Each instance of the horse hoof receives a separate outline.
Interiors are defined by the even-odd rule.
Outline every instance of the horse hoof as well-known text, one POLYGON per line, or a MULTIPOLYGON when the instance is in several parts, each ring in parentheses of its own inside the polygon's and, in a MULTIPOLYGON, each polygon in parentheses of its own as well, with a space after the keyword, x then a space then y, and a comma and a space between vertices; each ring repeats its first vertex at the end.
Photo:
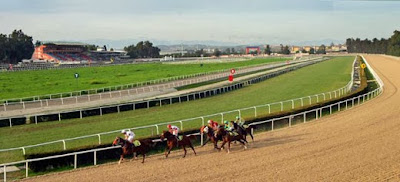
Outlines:
POLYGON ((247 148, 247 146, 244 146, 244 150, 248 149, 247 148))

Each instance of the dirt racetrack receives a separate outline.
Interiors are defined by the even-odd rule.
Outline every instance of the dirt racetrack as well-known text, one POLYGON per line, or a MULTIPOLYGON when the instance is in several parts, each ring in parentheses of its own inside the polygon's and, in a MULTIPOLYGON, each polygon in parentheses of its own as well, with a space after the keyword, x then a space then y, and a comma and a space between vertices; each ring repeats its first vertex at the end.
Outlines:
POLYGON ((166 181, 277 181, 400 181, 400 95, 397 91, 397 87, 400 86, 400 61, 389 57, 373 55, 365 55, 366 58, 384 82, 385 86, 383 94, 373 100, 355 108, 311 122, 292 127, 256 135, 256 141, 250 144, 248 150, 244 151, 239 145, 235 145, 231 153, 212 151, 211 146, 207 146, 203 148, 196 148, 199 156, 194 156, 192 152, 188 150, 188 156, 182 160, 182 151, 172 151, 170 158, 166 159, 161 155, 150 156, 143 165, 138 161, 126 162, 120 165, 115 163, 94 167, 90 167, 82 169, 28 179, 30 181, 166 181))

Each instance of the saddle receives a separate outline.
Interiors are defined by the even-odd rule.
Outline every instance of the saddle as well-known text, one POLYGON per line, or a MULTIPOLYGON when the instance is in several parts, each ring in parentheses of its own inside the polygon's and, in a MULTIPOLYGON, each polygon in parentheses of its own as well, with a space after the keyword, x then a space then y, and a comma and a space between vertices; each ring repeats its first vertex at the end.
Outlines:
POLYGON ((235 136, 240 135, 235 131, 230 131, 229 134, 231 136, 235 136))

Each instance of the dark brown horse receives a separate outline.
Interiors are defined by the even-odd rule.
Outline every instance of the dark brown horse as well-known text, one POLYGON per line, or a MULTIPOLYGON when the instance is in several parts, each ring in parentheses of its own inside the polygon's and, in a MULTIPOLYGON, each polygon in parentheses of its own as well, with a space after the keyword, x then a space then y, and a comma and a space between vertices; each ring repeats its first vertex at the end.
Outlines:
POLYGON ((244 127, 237 124, 238 123, 233 122, 233 127, 239 134, 244 136, 244 139, 248 139, 247 138, 248 133, 251 137, 252 139, 253 142, 254 140, 254 138, 251 131, 252 128, 254 128, 256 127, 252 125, 246 128, 244 128, 244 127))
POLYGON ((167 139, 167 144, 165 152, 166 159, 170 153, 171 150, 175 147, 182 147, 184 151, 184 155, 183 158, 185 157, 187 152, 186 147, 187 146, 189 146, 193 151, 196 156, 196 154, 195 150, 192 144, 190 139, 194 139, 196 137, 193 135, 189 136, 183 135, 183 136, 182 140, 178 141, 176 137, 168 131, 164 131, 162 135, 161 136, 161 141, 164 141, 164 139, 167 139))
POLYGON ((145 157, 147 152, 151 151, 150 150, 154 145, 153 141, 149 139, 139 140, 140 144, 140 146, 135 146, 126 140, 119 137, 116 137, 116 138, 113 143, 113 146, 117 145, 121 145, 122 149, 121 147, 122 151, 120 157, 119 164, 124 160, 124 156, 126 155, 137 154, 131 159, 137 158, 138 154, 140 153, 143 157, 142 163, 144 163, 145 157))
POLYGON ((244 147, 244 149, 247 149, 246 143, 248 143, 244 136, 240 134, 236 135, 232 135, 227 131, 223 128, 219 128, 217 132, 217 137, 221 136, 222 138, 223 143, 222 143, 220 148, 223 148, 226 143, 228 143, 228 145, 227 152, 230 153, 230 145, 232 141, 237 141, 241 143, 244 147))
POLYGON ((222 137, 220 136, 221 137, 216 137, 215 132, 211 127, 207 126, 204 126, 200 128, 200 133, 202 133, 203 135, 203 133, 207 134, 207 138, 206 140, 201 147, 202 147, 208 143, 209 141, 213 142, 214 146, 214 149, 218 149, 217 144, 217 143, 220 139, 222 142, 222 137))

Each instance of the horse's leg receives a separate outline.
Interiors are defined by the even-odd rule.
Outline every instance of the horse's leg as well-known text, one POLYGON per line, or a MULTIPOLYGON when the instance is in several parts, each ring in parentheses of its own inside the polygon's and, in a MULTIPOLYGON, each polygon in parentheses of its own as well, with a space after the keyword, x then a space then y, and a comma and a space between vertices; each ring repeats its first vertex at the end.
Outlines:
POLYGON ((190 146, 190 147, 193 151, 195 155, 197 155, 195 150, 191 142, 189 146, 190 146))
POLYGON ((247 149, 246 143, 241 140, 237 140, 244 146, 244 149, 247 149))
POLYGON ((166 154, 166 159, 170 153, 170 152, 172 148, 173 147, 169 147, 168 145, 168 152, 166 154))
POLYGON ((223 140, 223 141, 220 148, 224 149, 223 148, 226 142, 226 140, 223 140))
POLYGON ((120 159, 118 163, 119 164, 121 164, 122 160, 123 162, 124 157, 123 153, 122 155, 121 153, 120 159))
POLYGON ((142 155, 143 155, 143 158, 142 163, 144 163, 145 157, 146 155, 144 151, 142 155))
POLYGON ((187 151, 185 147, 186 146, 182 144, 182 147, 184 151, 184 155, 183 158, 185 158, 187 151))
POLYGON ((208 136, 206 140, 201 147, 205 146, 210 140, 210 138, 208 136))
POLYGON ((227 148, 228 155, 230 153, 230 149, 231 141, 228 141, 228 150, 227 148))

